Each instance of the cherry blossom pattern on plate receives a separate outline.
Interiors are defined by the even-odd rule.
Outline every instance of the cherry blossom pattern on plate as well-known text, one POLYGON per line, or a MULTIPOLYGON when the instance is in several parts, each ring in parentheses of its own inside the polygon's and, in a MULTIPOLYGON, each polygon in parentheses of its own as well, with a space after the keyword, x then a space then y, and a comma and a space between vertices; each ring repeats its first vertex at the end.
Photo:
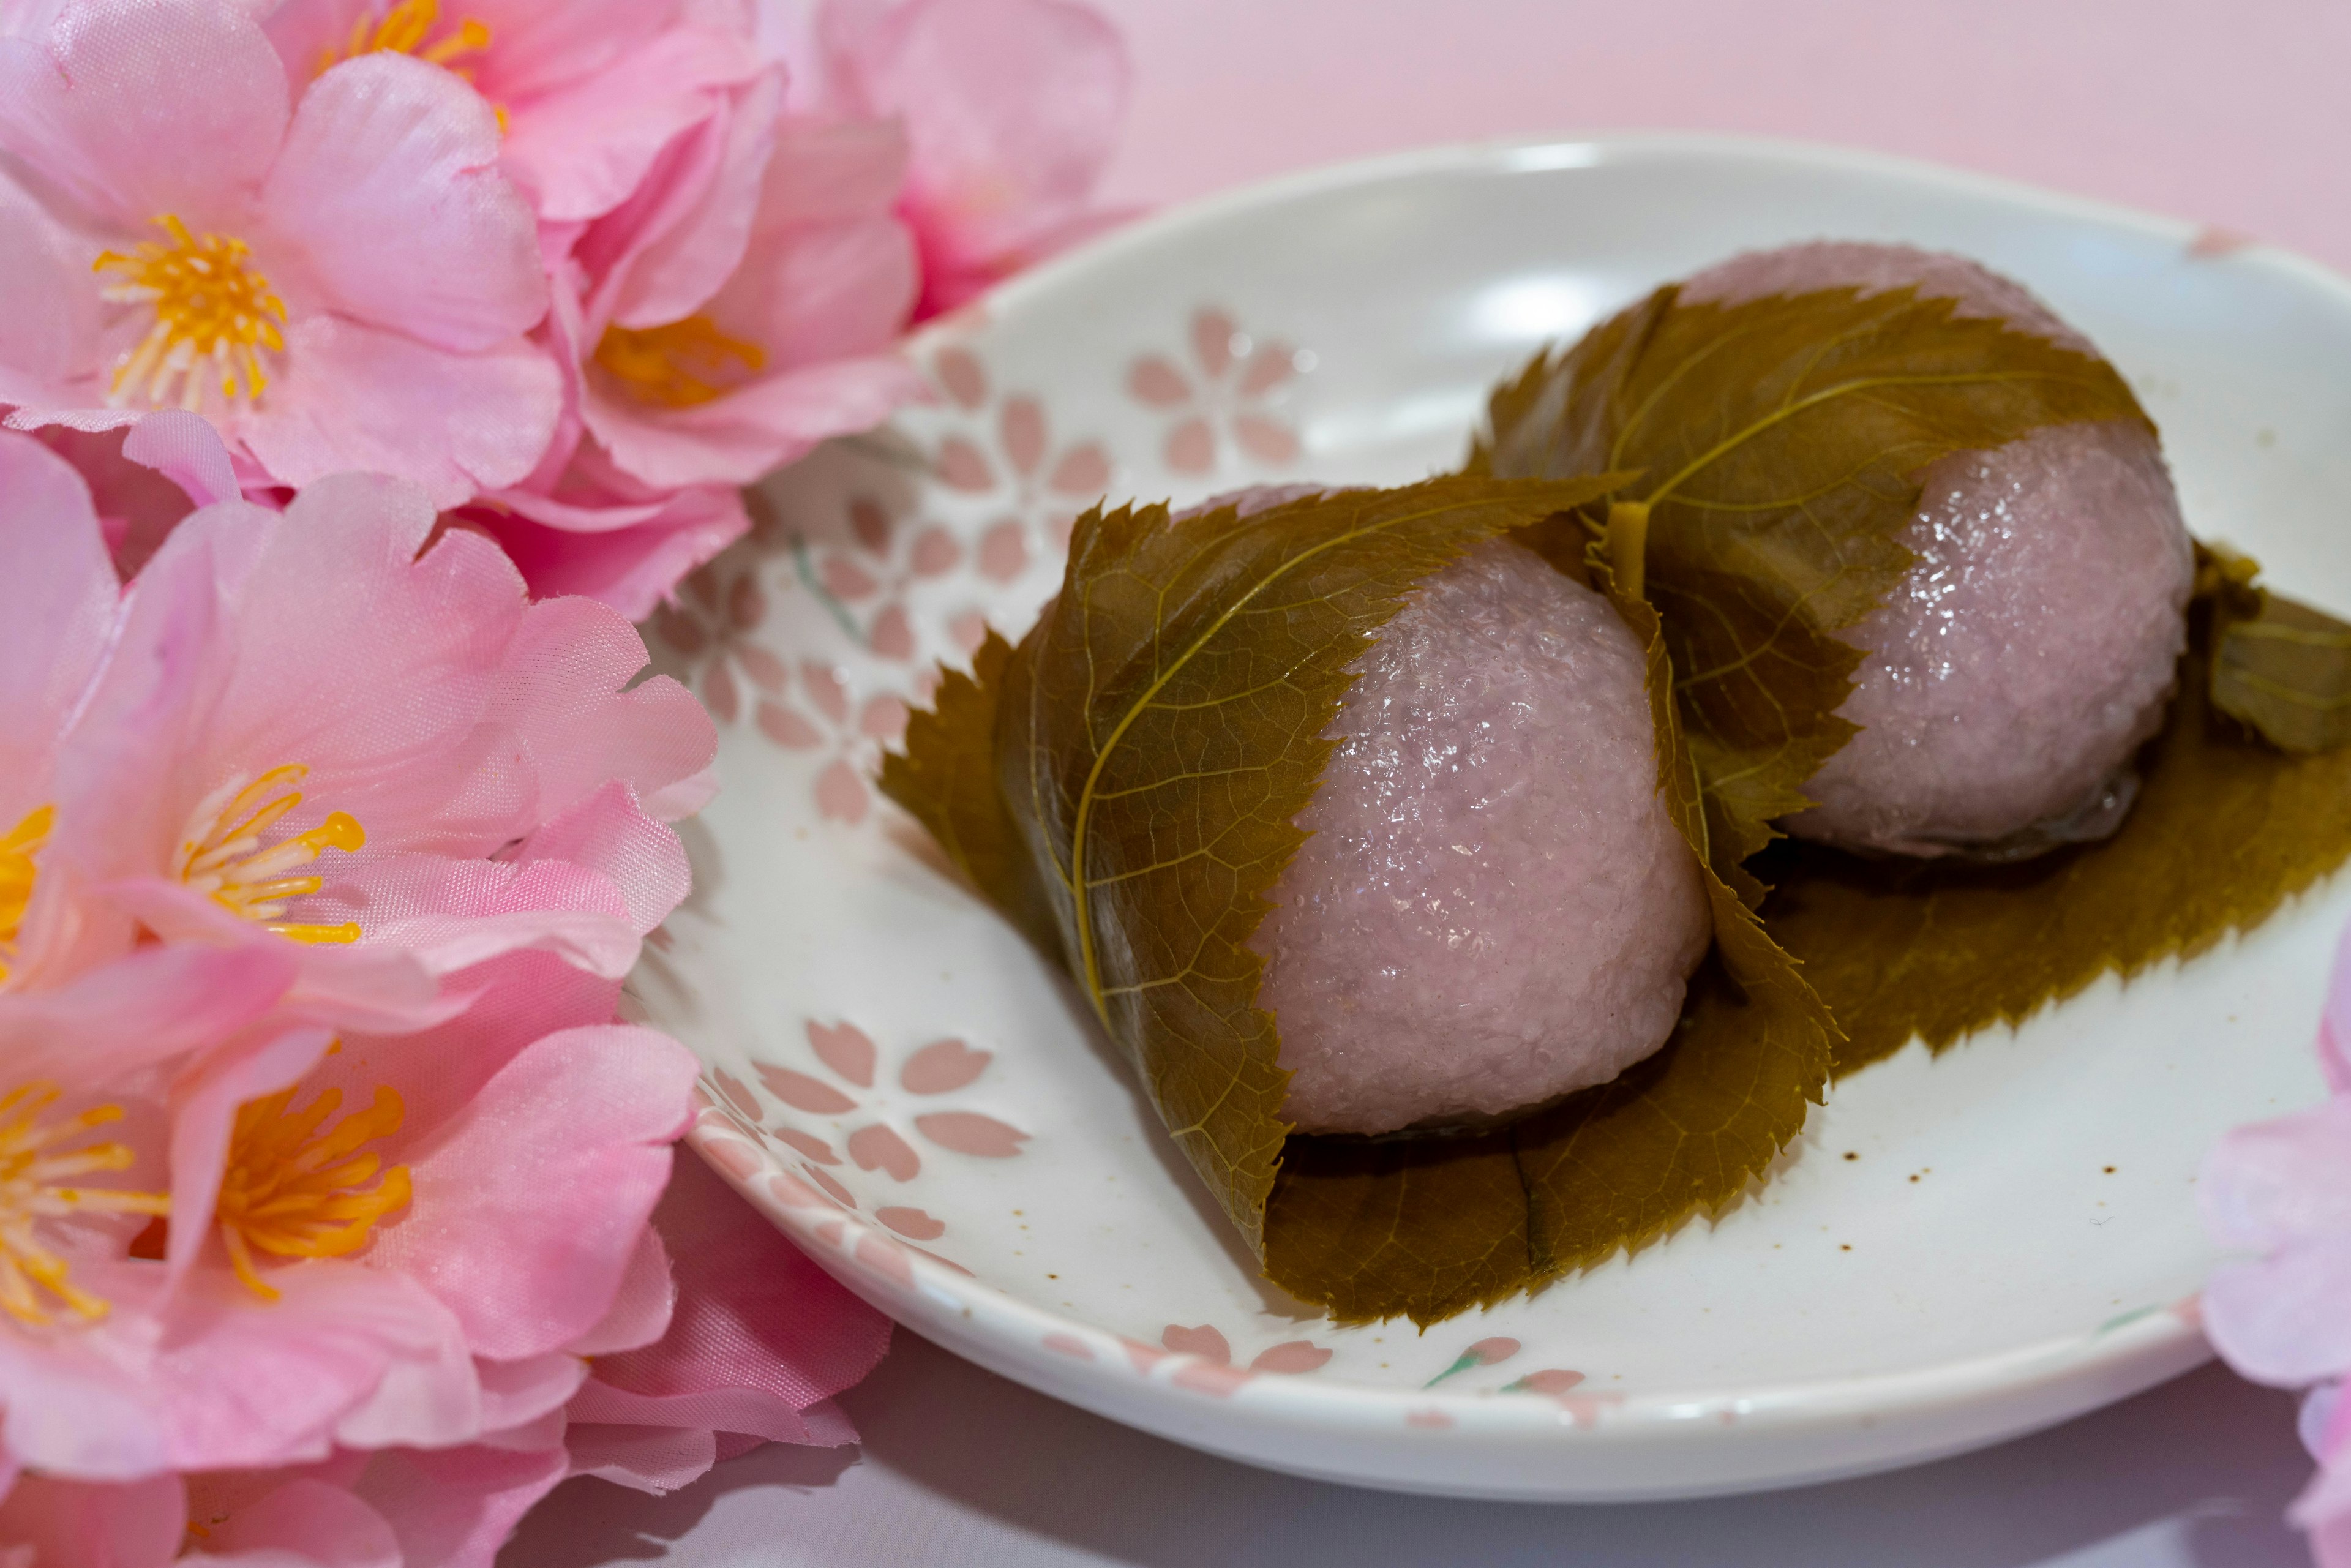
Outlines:
POLYGON ((784 661, 753 636, 768 617, 770 604, 759 579, 757 556, 738 548, 724 553, 685 580, 677 596, 656 610, 647 624, 657 645, 674 653, 686 664, 688 680, 721 727, 734 724, 745 707, 745 693, 779 693, 789 680, 784 661))
MULTIPOLYGON (((1168 1353, 1196 1357, 1202 1362, 1220 1368, 1232 1367, 1236 1359, 1228 1337, 1212 1324, 1185 1325, 1170 1323, 1162 1330, 1161 1344, 1168 1353)), ((1316 1371, 1332 1360, 1332 1350, 1317 1345, 1310 1339, 1292 1339, 1275 1343, 1258 1353, 1243 1370, 1249 1375, 1268 1374, 1297 1375, 1316 1371)))
POLYGON ((990 378, 981 361, 967 348, 950 345, 935 354, 931 370, 945 402, 972 418, 968 431, 944 435, 932 460, 932 477, 946 490, 976 500, 986 497, 1004 509, 980 528, 973 564, 980 576, 999 586, 1018 579, 1040 553, 1052 558, 1065 553, 1072 523, 1080 511, 1102 498, 1113 477, 1112 460, 1102 443, 1090 439, 1057 445, 1047 410, 1037 396, 1009 392, 992 404, 990 378))
MULTIPOLYGON (((923 1145, 965 1158, 1004 1159, 1018 1156, 1029 1134, 988 1114, 935 1102, 976 1083, 994 1057, 955 1038, 935 1040, 910 1052, 885 1082, 880 1072, 881 1052, 870 1036, 853 1025, 809 1019, 805 1032, 816 1071, 760 1061, 752 1068, 765 1092, 792 1114, 768 1124, 758 1091, 721 1068, 712 1074, 719 1095, 766 1138, 798 1156, 797 1174, 846 1208, 864 1209, 846 1182, 855 1178, 871 1194, 897 1195, 872 1185, 874 1176, 902 1186, 915 1182, 925 1170, 923 1145), (809 1124, 821 1118, 822 1133, 809 1124)), ((878 1201, 869 1207, 874 1220, 911 1242, 932 1242, 946 1233, 947 1222, 912 1202, 878 1201)))
POLYGON ((845 540, 818 547, 795 539, 795 561, 807 583, 852 635, 878 658, 909 664, 919 651, 906 601, 907 591, 918 583, 949 577, 965 564, 965 548, 950 530, 936 523, 893 513, 885 500, 871 493, 853 493, 845 503, 845 540))
POLYGON ((1259 465, 1280 467, 1294 462, 1301 451, 1299 436, 1280 408, 1291 382, 1316 363, 1312 353, 1275 340, 1259 340, 1243 329, 1228 310, 1206 306, 1194 313, 1188 328, 1189 363, 1179 365, 1173 356, 1146 353, 1131 361, 1124 384, 1130 396, 1144 406, 1173 416, 1162 441, 1161 455, 1169 470, 1192 477, 1210 474, 1220 465, 1226 443, 1259 465))

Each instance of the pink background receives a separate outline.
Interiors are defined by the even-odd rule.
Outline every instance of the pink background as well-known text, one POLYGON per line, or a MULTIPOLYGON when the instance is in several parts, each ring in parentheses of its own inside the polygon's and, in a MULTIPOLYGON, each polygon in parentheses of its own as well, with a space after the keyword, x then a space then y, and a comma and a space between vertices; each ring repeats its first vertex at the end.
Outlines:
POLYGON ((1113 197, 1160 204, 1308 166, 1426 143, 1535 132, 1630 128, 1730 131, 1855 145, 1954 164, 2182 216, 2296 248, 2351 270, 2351 6, 2339 0, 1094 0, 1126 30, 1139 78, 1130 135, 1110 179, 1113 197))

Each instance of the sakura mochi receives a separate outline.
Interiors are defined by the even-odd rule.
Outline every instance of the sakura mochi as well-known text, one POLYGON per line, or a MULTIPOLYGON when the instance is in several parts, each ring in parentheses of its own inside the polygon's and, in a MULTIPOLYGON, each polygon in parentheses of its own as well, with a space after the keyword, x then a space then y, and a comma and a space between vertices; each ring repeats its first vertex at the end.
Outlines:
MULTIPOLYGON (((1918 560, 1886 604, 1843 635, 1867 653, 1840 714, 1863 728, 1805 787, 1818 805, 1785 821, 1793 834, 1867 852, 2016 859, 2066 842, 2104 838, 2121 823, 2137 789, 2131 758, 2160 726, 2186 634, 2184 612, 2194 577, 2193 549, 2155 434, 2139 423, 2120 421, 2048 427, 1995 450, 1954 453, 1922 471, 1919 507, 1903 539, 1918 560)), ((1869 293, 1907 286, 1956 302, 1958 315, 1992 318, 2087 354, 2096 350, 2018 285, 1963 258, 1901 246, 1820 242, 1740 256, 1688 279, 1681 300, 1730 304, 1771 295, 1852 286, 1869 293)))
MULTIPOLYGON (((1642 649, 1606 601, 1506 538, 1480 546, 1425 583, 1353 668, 1360 675, 1326 735, 1339 743, 1299 824, 1311 835, 1281 875, 1251 946, 1268 961, 1259 1002, 1275 1015, 1290 1082, 1283 1115, 1306 1132, 1371 1134, 1491 1119, 1608 1081, 1665 1043, 1681 1011, 1687 978, 1710 943, 1709 912, 1696 859, 1661 805, 1642 649)), ((1290 486, 1237 497, 1245 514, 1312 490, 1290 486)))

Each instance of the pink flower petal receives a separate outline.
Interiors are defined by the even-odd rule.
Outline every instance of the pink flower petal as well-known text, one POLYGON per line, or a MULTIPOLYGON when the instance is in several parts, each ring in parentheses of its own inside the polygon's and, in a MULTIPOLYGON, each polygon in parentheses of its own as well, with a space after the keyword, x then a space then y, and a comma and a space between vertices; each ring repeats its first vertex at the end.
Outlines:
MULTIPOLYGON (((678 162, 644 183, 634 201, 662 209, 643 214, 626 206, 603 222, 618 234, 630 234, 624 259, 615 259, 590 319, 639 329, 677 321, 705 307, 746 258, 765 173, 775 151, 782 83, 779 70, 762 76, 738 101, 720 105, 688 141, 696 143, 692 171, 678 162)), ((605 242, 593 238, 581 247, 592 261, 605 242)))
POLYGON ((811 1049, 820 1061, 847 1082, 862 1088, 872 1087, 878 1053, 870 1037, 852 1024, 825 1025, 810 1019, 805 1029, 811 1049))
POLYGON ((915 1127, 927 1138, 949 1151, 982 1157, 996 1158, 1012 1157, 1021 1152, 1019 1145, 1031 1135, 985 1114, 964 1112, 940 1112, 914 1117, 915 1127))
POLYGON ((266 37, 239 6, 177 5, 171 0, 101 0, 60 16, 45 36, 0 37, 0 144, 84 207, 125 229, 144 229, 159 214, 176 213, 200 230, 234 220, 278 153, 289 117, 285 76, 266 37))
POLYGON ((1046 420, 1041 405, 1031 396, 1017 395, 1007 398, 999 410, 999 440, 1013 469, 1023 476, 1033 475, 1043 459, 1047 440, 1046 420))
POLYGON ((1136 359, 1130 366, 1126 384, 1130 394, 1147 406, 1157 408, 1173 408, 1189 401, 1194 394, 1190 382, 1172 362, 1163 356, 1152 355, 1136 359))
POLYGON ((789 748, 804 749, 820 745, 825 738, 823 733, 795 711, 780 705, 763 701, 758 706, 756 721, 762 732, 778 744, 789 748))
POLYGON ((580 408, 583 419, 621 470, 648 486, 745 485, 804 455, 827 438, 871 430, 919 393, 922 382, 911 367, 892 356, 877 354, 786 368, 709 402, 683 408, 656 407, 605 392, 590 382, 580 408))
POLYGON ((951 346, 940 350, 933 361, 934 373, 939 384, 956 403, 967 411, 977 410, 986 401, 987 385, 985 371, 977 357, 965 348, 951 346))
POLYGON ((1181 422, 1169 434, 1163 447, 1163 455, 1168 466, 1177 472, 1188 475, 1205 474, 1214 467, 1216 459, 1216 443, 1213 431, 1205 419, 1194 417, 1181 422))
POLYGON ((918 1207, 883 1207, 875 1210, 875 1219, 893 1230, 917 1240, 933 1240, 945 1233, 946 1225, 918 1207))
POLYGON ((430 1564, 464 1568, 487 1564, 527 1512, 564 1478, 569 1469, 562 1446, 541 1449, 507 1450, 479 1445, 428 1452, 400 1450, 373 1455, 353 1488, 356 1495, 392 1525, 406 1568, 430 1564))
POLYGON ((992 1060, 991 1052, 974 1050, 955 1038, 930 1043, 914 1053, 901 1069, 900 1082, 910 1092, 927 1095, 954 1092, 976 1081, 992 1060))
POLYGON ((856 1109, 856 1102, 841 1092, 808 1074, 767 1063, 757 1063, 757 1072, 768 1091, 785 1104, 813 1115, 842 1115, 856 1109))
POLYGON ((370 54, 330 69, 302 93, 282 151, 260 193, 264 219, 273 231, 298 239, 308 278, 334 310, 458 353, 489 350, 532 328, 548 310, 549 297, 531 208, 497 168, 501 137, 489 104, 448 72, 402 54, 370 54))
POLYGON ((920 1156, 895 1131, 885 1125, 872 1124, 852 1132, 846 1144, 851 1157, 859 1167, 869 1171, 880 1168, 899 1183, 913 1179, 920 1171, 920 1156))
POLYGON ((109 1568, 162 1568, 178 1557, 190 1518, 183 1482, 177 1475, 163 1475, 120 1483, 82 1482, 20 1475, 0 1495, 0 1548, 32 1568, 52 1564, 104 1563, 109 1568))
POLYGON ((853 826, 862 822, 871 803, 869 789, 858 772, 845 760, 836 759, 820 772, 815 783, 814 794, 820 816, 853 826))
POLYGON ((1169 1323, 1163 1331, 1160 1343, 1171 1353, 1194 1355, 1218 1365, 1228 1364, 1231 1357, 1229 1344, 1226 1337, 1212 1325, 1184 1326, 1169 1323))
POLYGON ((1293 1375, 1313 1372, 1331 1361, 1332 1351, 1314 1345, 1311 1341, 1300 1340, 1277 1344, 1259 1354, 1250 1364, 1250 1370, 1261 1373, 1293 1375))

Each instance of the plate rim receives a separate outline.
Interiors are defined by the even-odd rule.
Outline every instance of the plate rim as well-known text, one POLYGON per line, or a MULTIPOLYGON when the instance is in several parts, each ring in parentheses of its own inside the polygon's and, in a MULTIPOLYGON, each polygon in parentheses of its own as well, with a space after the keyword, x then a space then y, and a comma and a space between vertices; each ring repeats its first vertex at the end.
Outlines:
MULTIPOLYGON (((1798 1484, 1916 1462, 2064 1420, 2191 1369, 2211 1357, 2196 1297, 2140 1308, 2096 1327, 1980 1355, 1845 1376, 1626 1393, 1596 1413, 1548 1396, 1397 1388, 1322 1378, 1230 1374, 1224 1387, 1159 1373, 1207 1364, 1009 1295, 827 1203, 798 1181, 707 1084, 687 1144, 788 1236, 849 1288, 910 1328, 1047 1393, 1117 1419, 1143 1385, 1221 1399, 1291 1430, 1362 1433, 1367 1415, 1380 1417, 1389 1437, 1416 1447, 1480 1431, 1491 1437, 1604 1445, 1635 1443, 1733 1416, 1748 1437, 1961 1410, 1982 1400, 2037 1397, 2038 1416, 1969 1439, 1921 1442, 1869 1463, 1681 1492, 1626 1490, 1618 1496, 1681 1496, 1798 1484), (1087 1353, 1046 1348, 1057 1338, 1087 1353)), ((1101 267, 1246 213, 1352 188, 1430 174, 1499 174, 1635 164, 1709 162, 1874 176, 2189 246, 2207 225, 1900 155, 1803 141, 1720 133, 1632 131, 1523 136, 1437 144, 1300 171, 1193 200, 1148 215, 1014 277, 908 335, 899 352, 913 361, 985 323, 996 323, 1101 267)), ((2321 293, 2351 316, 2351 278, 2288 248, 2256 239, 2225 256, 2321 293)), ((1162 1430, 1161 1435, 1287 1469, 1198 1436, 1162 1430)), ((1595 1496, 1569 1490, 1496 1490, 1494 1496, 1595 1496)))

